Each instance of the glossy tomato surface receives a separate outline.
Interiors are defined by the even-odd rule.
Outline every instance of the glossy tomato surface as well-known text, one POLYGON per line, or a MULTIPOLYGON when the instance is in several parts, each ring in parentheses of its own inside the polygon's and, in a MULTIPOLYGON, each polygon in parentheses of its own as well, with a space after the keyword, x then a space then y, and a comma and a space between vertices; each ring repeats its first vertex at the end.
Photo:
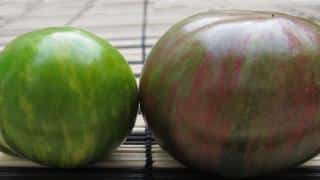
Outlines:
POLYGON ((67 27, 57 27, 38 30, 21 35, 7 45, 0 55, 0 112, 1 144, 8 152, 42 164, 57 167, 75 167, 99 160, 120 144, 132 128, 135 119, 138 103, 138 93, 135 79, 133 74, 125 60, 119 52, 103 39, 83 30, 67 27))
POLYGON ((230 177, 242 177, 266 174, 299 164, 320 153, 320 27, 304 19, 283 14, 263 12, 229 11, 218 11, 199 14, 186 19, 173 26, 159 41, 153 49, 146 62, 141 79, 140 94, 142 110, 148 123, 162 147, 177 159, 185 164, 198 169, 219 174, 230 177))

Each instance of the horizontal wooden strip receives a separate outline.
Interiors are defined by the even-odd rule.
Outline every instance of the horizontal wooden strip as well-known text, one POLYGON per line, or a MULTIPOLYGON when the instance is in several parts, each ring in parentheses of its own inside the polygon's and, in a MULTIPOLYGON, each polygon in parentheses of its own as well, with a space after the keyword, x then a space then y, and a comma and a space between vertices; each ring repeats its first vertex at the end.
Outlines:
POLYGON ((311 160, 301 165, 303 167, 319 167, 320 166, 320 162, 319 161, 315 161, 311 160))
MULTIPOLYGON (((106 159, 102 161, 104 162, 111 161, 144 161, 145 159, 145 153, 144 151, 138 152, 133 151, 127 152, 118 151, 111 154, 110 156, 105 158, 106 159)), ((3 162, 14 162, 29 161, 24 159, 23 159, 7 155, 1 153, 0 158, 0 166, 4 166, 3 162)))
POLYGON ((262 7, 267 8, 271 7, 275 8, 280 5, 283 4, 287 6, 291 6, 292 0, 284 0, 280 1, 272 0, 261 0, 257 1, 251 0, 246 3, 243 3, 243 1, 232 0, 228 1, 219 1, 207 0, 203 0, 199 4, 197 0, 184 0, 168 2, 169 1, 164 1, 150 0, 150 8, 153 8, 153 12, 157 12, 161 10, 166 10, 169 12, 178 12, 175 14, 179 14, 181 13, 180 9, 182 9, 186 11, 191 13, 195 10, 204 10, 208 9, 221 8, 236 9, 240 8, 253 9, 262 7))
POLYGON ((0 6, 0 17, 2 17, 0 22, 0 26, 3 26, 3 24, 6 24, 9 20, 13 20, 17 18, 18 16, 24 12, 25 8, 24 9, 24 4, 20 4, 22 5, 15 5, 17 6, 9 5, 4 5, 0 6))
MULTIPOLYGON (((145 158, 144 149, 144 145, 137 146, 129 145, 123 145, 117 149, 110 157, 103 161, 96 164, 95 166, 102 167, 125 168, 130 167, 134 167, 143 166, 145 158)), ((163 151, 162 153, 153 153, 153 168, 184 168, 184 166, 179 163, 172 158, 168 154, 163 151)), ((5 155, 0 154, 0 166, 11 167, 39 167, 39 165, 26 160, 24 160, 5 155)), ((305 163, 301 166, 306 167, 319 166, 320 162, 315 160, 320 157, 317 157, 305 163)), ((156 149, 159 145, 155 145, 156 149)))
POLYGON ((119 49, 120 53, 121 52, 125 59, 127 59, 129 62, 129 59, 134 60, 142 60, 142 57, 141 48, 134 48, 130 49, 119 49))
POLYGON ((2 8, 6 8, 10 7, 12 8, 16 7, 19 8, 23 8, 25 9, 26 4, 30 3, 30 0, 28 1, 29 0, 24 0, 24 3, 23 1, 19 3, 18 3, 15 1, 7 0, 9 1, 0 1, 0 7, 2 8))
POLYGON ((136 120, 135 127, 145 127, 145 122, 143 116, 140 114, 138 114, 136 120))
POLYGON ((169 154, 162 152, 158 153, 154 153, 152 154, 153 156, 153 160, 156 161, 174 161, 174 160, 169 154))
POLYGON ((173 24, 160 24, 156 25, 148 25, 147 34, 148 38, 149 36, 152 37, 157 37, 159 38, 167 32, 173 24))
POLYGON ((118 151, 129 152, 133 152, 131 151, 138 152, 144 152, 145 150, 145 146, 143 145, 127 145, 123 144, 117 149, 116 153, 118 151))
POLYGON ((103 161, 111 161, 109 160, 114 161, 142 161, 140 160, 144 161, 145 160, 145 156, 144 152, 137 152, 139 153, 133 152, 114 152, 116 153, 112 153, 107 159, 103 161))
MULTIPOLYGON (((123 144, 104 160, 93 165, 95 167, 125 168, 132 167, 143 167, 145 162, 145 152, 144 145, 125 145, 123 144)), ((0 152, 0 167, 45 167, 31 161, 11 156, 5 154, 0 152)))
MULTIPOLYGON (((181 167, 180 168, 184 167, 182 164, 177 161, 166 152, 157 144, 152 146, 152 151, 153 159, 154 163, 153 164, 155 168, 177 168, 181 167)), ((320 155, 318 156, 317 156, 303 164, 300 166, 307 167, 316 166, 320 166, 320 155)))
POLYGON ((113 18, 106 18, 105 15, 98 14, 93 16, 92 15, 88 16, 84 16, 77 20, 71 25, 75 26, 79 26, 83 25, 88 26, 98 26, 96 25, 103 26, 113 26, 128 25, 132 25, 141 26, 142 24, 142 20, 141 22, 142 16, 130 16, 124 15, 113 18), (94 21, 91 19, 95 19, 94 21))
POLYGON ((314 4, 310 3, 306 4, 300 2, 299 4, 298 1, 295 5, 290 7, 286 6, 283 5, 282 9, 285 9, 285 12, 290 14, 298 16, 303 17, 310 20, 319 25, 320 25, 320 15, 319 10, 320 2, 318 2, 314 1, 314 4))
POLYGON ((78 7, 73 4, 69 6, 64 6, 60 5, 60 6, 55 5, 51 6, 46 6, 48 5, 43 4, 38 7, 24 16, 23 18, 30 19, 50 19, 48 20, 55 19, 62 19, 69 20, 78 13, 80 8, 85 5, 79 3, 79 4, 77 5, 81 7, 78 7))
MULTIPOLYGON (((39 17, 40 18, 56 18, 60 16, 58 15, 68 15, 72 17, 74 15, 89 1, 80 1, 78 0, 77 3, 72 2, 68 1, 63 1, 62 3, 58 3, 57 1, 50 2, 52 1, 45 1, 41 3, 40 3, 39 7, 37 7, 28 13, 27 16, 35 18, 39 17)), ((136 14, 142 15, 142 2, 138 2, 134 3, 133 2, 124 4, 114 3, 99 3, 99 1, 94 4, 93 3, 93 8, 89 9, 89 11, 84 14, 91 14, 90 12, 100 12, 95 7, 99 7, 104 9, 104 12, 109 9, 115 10, 114 11, 113 15, 116 15, 120 10, 126 9, 128 14, 128 11, 130 14, 130 9, 135 9, 133 10, 139 9, 139 11, 132 11, 136 14)), ((11 13, 11 11, 7 11, 11 9, 16 10, 20 7, 23 11, 25 7, 25 3, 16 3, 12 4, 8 3, 5 3, 0 5, 0 10, 4 10, 1 12, 7 13, 11 13), (20 6, 18 5, 21 4, 20 6)), ((125 11, 121 12, 125 13, 125 11)))
MULTIPOLYGON (((28 17, 37 18, 60 18, 61 15, 69 17, 73 15, 79 11, 79 8, 82 8, 84 5, 84 3, 72 3, 68 4, 62 3, 60 4, 55 2, 53 3, 45 3, 31 12, 27 15, 28 17)), ((99 14, 107 16, 112 16, 112 17, 120 15, 133 16, 141 16, 142 14, 143 9, 142 7, 142 3, 126 4, 122 4, 122 6, 109 4, 103 4, 95 3, 85 14, 86 16, 90 15, 91 16, 99 15, 99 14)))
POLYGON ((111 8, 103 6, 94 6, 94 7, 89 10, 91 11, 86 12, 86 15, 94 15, 92 16, 99 15, 103 15, 107 17, 120 16, 118 15, 136 16, 141 16, 143 12, 143 8, 142 5, 138 5, 134 4, 136 5, 130 5, 124 6, 117 8, 118 7, 111 8))
POLYGON ((135 75, 136 74, 140 74, 143 67, 143 64, 133 64, 135 65, 130 65, 131 68, 135 75))
MULTIPOLYGON (((117 27, 101 25, 91 26, 81 25, 83 26, 73 26, 76 27, 81 28, 98 35, 111 41, 112 40, 120 40, 137 39, 141 40, 142 33, 141 32, 141 26, 139 25, 129 25, 117 26, 117 27)), ((40 27, 28 27, 30 28, 22 27, 11 28, 9 27, 2 27, 0 33, 0 37, 5 37, 9 36, 9 38, 13 38, 23 33, 32 31, 37 29, 46 27, 47 26, 44 26, 40 27)), ((61 24, 58 25, 61 26, 61 24)))
POLYGON ((153 163, 153 167, 156 168, 184 168, 184 166, 173 158, 167 153, 157 144, 156 145, 152 145, 152 151, 153 163))
POLYGON ((140 78, 136 78, 137 87, 138 85, 139 87, 140 82, 140 78))
POLYGON ((146 127, 143 116, 140 114, 138 114, 136 118, 136 121, 132 131, 134 133, 144 133, 145 129, 145 125, 146 127))
POLYGON ((116 40, 118 39, 114 40, 112 39, 110 40, 106 37, 104 35, 103 39, 104 38, 110 42, 113 46, 117 48, 121 47, 125 47, 134 46, 138 48, 141 48, 141 38, 132 39, 116 40))
POLYGON ((178 163, 175 161, 165 161, 167 162, 154 161, 153 163, 153 167, 154 169, 159 168, 185 168, 184 166, 179 163, 178 163))
MULTIPOLYGON (((84 24, 78 23, 80 24, 73 25, 71 26, 86 29, 94 33, 95 33, 95 30, 100 31, 104 31, 105 36, 103 36, 109 39, 116 38, 120 38, 125 39, 126 37, 129 38, 140 38, 141 36, 141 25, 139 24, 117 24, 119 25, 111 24, 110 25, 104 24, 84 24), (92 29, 94 30, 89 30, 92 29), (129 30, 132 29, 131 31, 129 30)), ((29 32, 33 30, 42 28, 58 26, 64 26, 64 21, 62 20, 57 20, 59 21, 55 21, 33 22, 25 22, 23 21, 8 25, 2 28, 0 32, 0 36, 8 36, 17 35, 21 34, 25 32, 29 32)))
MULTIPOLYGON (((148 17, 148 35, 154 35, 161 36, 165 32, 174 24, 185 18, 197 13, 206 11, 210 9, 248 9, 250 6, 250 10, 266 10, 283 12, 304 17, 308 19, 316 20, 320 18, 320 14, 318 9, 311 5, 307 6, 308 3, 301 2, 292 5, 288 5, 287 1, 279 1, 280 3, 273 1, 259 1, 247 3, 241 3, 237 1, 224 2, 212 1, 205 0, 200 4, 192 0, 187 2, 185 1, 178 1, 170 3, 164 3, 158 2, 150 3, 150 8, 155 10, 149 12, 148 17), (210 6, 213 2, 215 6, 210 6)), ((315 4, 319 5, 319 2, 315 3, 315 4)), ((317 22, 320 23, 320 21, 317 22)))
POLYGON ((317 155, 314 159, 313 157, 313 160, 318 161, 320 161, 320 153, 318 157, 317 155))
POLYGON ((6 25, 4 29, 19 29, 17 28, 30 29, 41 28, 51 26, 61 26, 65 24, 67 20, 68 19, 63 18, 57 19, 49 19, 51 20, 45 19, 37 19, 31 18, 25 19, 27 18, 22 18, 6 25))
POLYGON ((125 161, 119 162, 120 161, 115 161, 109 160, 111 161, 106 161, 100 162, 95 165, 94 166, 94 167, 98 167, 113 168, 143 168, 145 165, 145 161, 144 159, 141 159, 137 160, 133 161, 133 160, 129 161, 125 161))
POLYGON ((97 0, 97 5, 109 5, 107 6, 115 5, 119 5, 121 7, 124 5, 135 4, 133 5, 140 4, 141 4, 145 1, 141 0, 109 0, 107 1, 103 0, 99 0, 98 2, 97 0))
POLYGON ((146 43, 147 45, 152 47, 153 46, 154 46, 159 39, 160 37, 147 36, 146 41, 146 43))
POLYGON ((145 129, 145 127, 135 127, 137 126, 133 127, 133 128, 132 132, 137 133, 144 133, 145 129))
MULTIPOLYGON (((78 12, 77 8, 68 8, 71 10, 64 11, 63 8, 51 7, 43 7, 45 8, 38 9, 35 11, 33 11, 26 16, 27 18, 42 19, 50 18, 63 19, 69 20, 78 12), (51 11, 56 12, 55 14, 51 13, 44 13, 47 11, 51 11)), ((141 8, 137 9, 133 9, 130 11, 123 9, 115 9, 106 11, 106 7, 97 7, 87 12, 86 11, 86 15, 95 16, 106 16, 106 17, 110 16, 114 17, 115 16, 120 16, 124 14, 134 16, 141 16, 142 10, 141 8)))

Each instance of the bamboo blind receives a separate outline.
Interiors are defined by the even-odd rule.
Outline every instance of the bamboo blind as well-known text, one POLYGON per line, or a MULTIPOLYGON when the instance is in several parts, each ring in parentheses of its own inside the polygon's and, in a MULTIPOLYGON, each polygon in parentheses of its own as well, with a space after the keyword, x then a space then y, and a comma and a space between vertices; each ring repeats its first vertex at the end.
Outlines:
MULTIPOLYGON (((269 10, 284 12, 305 17, 317 21, 320 17, 320 1, 316 0, 284 0, 280 1, 272 0, 248 0, 244 1, 236 0, 226 0, 222 1, 218 0, 0 0, 0 50, 7 43, 18 35, 22 33, 43 27, 68 25, 85 29, 94 33, 110 41, 112 45, 119 49, 127 60, 135 74, 138 83, 144 60, 151 48, 166 30, 177 21, 198 12, 205 11, 209 9, 236 9, 269 10)), ((155 168, 183 168, 183 166, 174 160, 166 153, 161 148, 150 136, 150 132, 145 130, 145 124, 142 115, 139 113, 137 117, 136 124, 131 134, 123 144, 108 157, 103 161, 93 165, 97 167, 118 168, 144 168, 146 165, 155 168), (149 165, 146 159, 149 158, 149 165)), ((43 167, 29 161, 16 158, 0 153, 0 167, 43 167)), ((320 157, 316 157, 302 166, 315 167, 320 165, 320 157)))

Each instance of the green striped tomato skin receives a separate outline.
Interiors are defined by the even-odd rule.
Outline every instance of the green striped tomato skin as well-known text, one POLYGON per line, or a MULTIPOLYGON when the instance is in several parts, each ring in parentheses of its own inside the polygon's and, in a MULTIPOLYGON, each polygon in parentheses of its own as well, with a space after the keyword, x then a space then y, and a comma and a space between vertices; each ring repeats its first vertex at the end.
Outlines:
POLYGON ((228 11, 218 11, 199 14, 186 19, 173 26, 159 41, 150 53, 143 70, 140 88, 140 95, 142 111, 161 146, 182 163, 201 170, 216 173, 229 177, 246 177, 266 174, 297 165, 309 159, 320 152, 320 105, 320 27, 303 19, 282 14, 262 12, 228 11))
POLYGON ((42 164, 57 167, 78 167, 99 160, 120 144, 129 132, 133 126, 138 106, 138 93, 134 76, 125 60, 119 52, 103 39, 83 30, 69 27, 54 27, 38 30, 24 34, 9 43, 0 55, 0 125, 2 138, 7 147, 14 153, 26 158, 42 164))

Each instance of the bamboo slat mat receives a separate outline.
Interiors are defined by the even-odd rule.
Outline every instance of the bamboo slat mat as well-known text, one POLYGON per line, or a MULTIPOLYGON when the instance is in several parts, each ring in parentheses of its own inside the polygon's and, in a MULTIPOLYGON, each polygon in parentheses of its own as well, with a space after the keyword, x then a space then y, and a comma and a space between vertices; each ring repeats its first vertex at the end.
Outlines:
MULTIPOLYGON (((58 26, 67 25, 82 28, 92 32, 110 41, 125 57, 133 70, 136 77, 137 83, 139 83, 140 73, 146 56, 150 51, 151 48, 161 36, 171 26, 176 22, 195 13, 209 10, 210 9, 235 9, 268 10, 284 12, 305 17, 319 23, 320 17, 320 0, 248 0, 244 1, 238 0, 226 0, 222 1, 218 0, 0 0, 0 49, 19 34, 39 28, 50 26, 58 26)), ((127 139, 113 154, 93 167, 97 167, 122 169, 131 168, 137 169, 152 168, 155 170, 160 169, 185 169, 182 165, 175 161, 154 142, 148 130, 146 136, 145 124, 142 115, 138 114, 136 124, 131 134, 127 139)), ((0 168, 17 167, 22 168, 43 167, 28 161, 19 159, 5 155, 0 152, 0 168)), ((315 168, 320 167, 320 157, 317 157, 305 164, 301 167, 315 168)))

